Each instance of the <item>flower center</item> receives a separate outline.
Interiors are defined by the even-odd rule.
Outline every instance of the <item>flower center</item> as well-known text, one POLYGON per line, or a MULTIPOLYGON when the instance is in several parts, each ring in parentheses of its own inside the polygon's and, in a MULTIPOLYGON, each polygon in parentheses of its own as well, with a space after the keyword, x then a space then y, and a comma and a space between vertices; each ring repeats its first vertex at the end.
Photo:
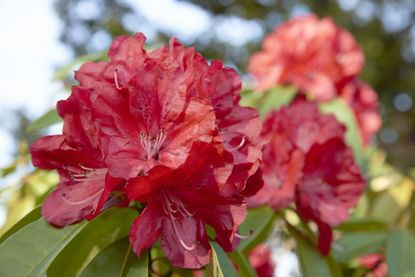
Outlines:
POLYGON ((180 235, 180 233, 176 224, 178 223, 180 224, 179 220, 185 218, 191 217, 194 215, 188 211, 183 203, 177 195, 172 191, 168 189, 163 189, 159 192, 161 193, 162 206, 165 214, 169 216, 175 233, 184 249, 189 251, 194 250, 196 246, 193 242, 189 245, 186 243, 180 235))
POLYGON ((146 153, 146 158, 149 160, 155 158, 157 161, 159 152, 166 138, 167 137, 165 132, 164 131, 160 131, 160 133, 155 136, 148 135, 143 132, 141 132, 140 137, 141 144, 143 148, 146 153))

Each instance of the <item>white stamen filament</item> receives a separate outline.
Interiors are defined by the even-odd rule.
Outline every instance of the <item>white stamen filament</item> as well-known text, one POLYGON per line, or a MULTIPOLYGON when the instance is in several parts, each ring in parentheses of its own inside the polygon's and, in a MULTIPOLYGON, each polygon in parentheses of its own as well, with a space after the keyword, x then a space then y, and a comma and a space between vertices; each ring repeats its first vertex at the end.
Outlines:
POLYGON ((147 159, 150 159, 149 160, 153 158, 159 153, 160 149, 166 138, 167 137, 165 132, 161 131, 160 133, 155 136, 155 138, 153 138, 149 135, 144 134, 146 133, 141 133, 140 137, 142 148, 146 151, 147 159))
POLYGON ((119 91, 121 88, 121 87, 118 80, 118 71, 116 68, 114 71, 114 78, 115 86, 119 91))
POLYGON ((186 208, 184 204, 181 201, 174 193, 170 193, 164 190, 161 190, 162 207, 166 215, 169 215, 174 230, 178 238, 180 243, 185 250, 191 251, 195 249, 196 245, 192 243, 190 246, 180 237, 180 233, 177 228, 176 224, 177 216, 189 217, 193 216, 186 208))
POLYGON ((243 136, 240 143, 235 147, 229 149, 229 151, 233 151, 237 150, 243 146, 245 144, 246 140, 245 136, 243 136))
POLYGON ((242 235, 238 233, 235 233, 235 237, 239 238, 240 239, 248 239, 251 235, 252 234, 246 235, 242 235))

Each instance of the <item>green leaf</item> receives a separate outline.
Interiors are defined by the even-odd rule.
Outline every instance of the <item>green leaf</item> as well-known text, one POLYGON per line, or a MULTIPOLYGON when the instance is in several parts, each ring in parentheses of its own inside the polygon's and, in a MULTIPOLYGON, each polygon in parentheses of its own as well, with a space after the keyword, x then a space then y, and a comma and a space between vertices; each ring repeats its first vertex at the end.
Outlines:
POLYGON ((272 228, 274 220, 276 216, 275 212, 271 208, 267 207, 259 207, 261 208, 249 209, 247 216, 245 220, 240 226, 239 230, 242 235, 248 235, 248 239, 242 239, 238 247, 238 251, 245 251, 253 248, 260 242, 265 240, 268 236, 272 228))
POLYGON ((388 235, 389 234, 385 232, 373 231, 368 232, 364 232, 348 233, 346 234, 335 242, 332 248, 333 250, 332 254, 334 258, 338 261, 342 262, 346 262, 354 258, 360 257, 360 256, 371 253, 378 252, 381 246, 385 244, 388 235))
POLYGON ((240 102, 242 106, 249 106, 253 107, 257 109, 261 117, 264 118, 267 113, 271 110, 277 110, 282 106, 290 103, 296 94, 297 91, 295 87, 285 86, 279 86, 263 92, 244 91, 242 94, 242 98, 240 102))
POLYGON ((39 118, 34 121, 28 126, 27 131, 30 132, 35 132, 41 130, 61 121, 62 120, 59 116, 56 110, 57 109, 52 109, 46 113, 39 118))
POLYGON ((40 207, 37 207, 29 213, 14 225, 3 234, 0 238, 0 244, 12 235, 30 223, 40 218, 41 214, 40 207))
POLYGON ((86 222, 70 226, 60 229, 52 227, 41 218, 22 228, 3 242, 0 246, 0 276, 44 276, 49 265, 64 247, 86 226, 86 222))
POLYGON ((354 113, 351 109, 347 103, 340 99, 336 99, 326 103, 320 104, 320 108, 322 112, 326 113, 330 113, 334 115, 337 119, 339 121, 345 125, 347 129, 345 137, 348 144, 353 150, 355 158, 358 164, 366 171, 367 169, 365 168, 367 165, 365 161, 365 155, 364 151, 361 137, 359 132, 359 128, 354 113))
POLYGON ((48 276, 54 276, 65 277, 78 276, 87 265, 99 252, 112 243, 128 235, 131 223, 137 215, 136 211, 132 209, 122 208, 113 208, 106 211, 88 223, 86 227, 60 252, 47 270, 48 276))
POLYGON ((208 264, 206 268, 208 273, 208 276, 213 277, 238 277, 238 274, 232 263, 227 255, 223 249, 215 242, 211 242, 212 250, 212 259, 210 263, 208 264))
POLYGON ((98 255, 92 260, 81 274, 81 277, 97 276, 104 277, 106 276, 111 277, 116 276, 120 277, 149 276, 148 271, 148 255, 147 251, 143 252, 139 258, 132 250, 128 238, 123 238, 113 243, 107 247, 98 255))
POLYGON ((337 274, 333 274, 330 268, 329 262, 327 258, 322 256, 311 242, 306 238, 297 230, 293 227, 287 224, 288 232, 293 236, 296 241, 297 254, 299 259, 301 271, 303 277, 329 277, 340 276, 337 274))
POLYGON ((334 229, 339 230, 345 232, 353 232, 372 231, 387 231, 389 226, 385 223, 381 221, 372 219, 360 218, 355 218, 341 224, 335 227, 337 228, 334 229))
POLYGON ((239 271, 239 276, 244 277, 253 277, 257 276, 257 275, 255 271, 252 267, 247 258, 244 254, 239 251, 234 251, 236 252, 230 253, 230 256, 234 262, 238 265, 239 271))
POLYGON ((409 231, 405 230, 397 230, 390 235, 387 244, 386 255, 386 259, 388 267, 389 276, 415 276, 415 268, 414 264, 415 252, 415 235, 409 231))

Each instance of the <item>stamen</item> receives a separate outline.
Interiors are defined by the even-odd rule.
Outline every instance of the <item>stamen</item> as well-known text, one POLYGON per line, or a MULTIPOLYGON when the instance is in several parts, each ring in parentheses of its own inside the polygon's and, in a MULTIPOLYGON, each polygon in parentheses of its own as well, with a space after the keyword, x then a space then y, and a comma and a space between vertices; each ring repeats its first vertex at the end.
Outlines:
POLYGON ((246 142, 246 138, 247 137, 243 136, 240 143, 237 146, 230 149, 229 150, 229 151, 233 151, 237 150, 242 147, 245 143, 246 142))
POLYGON ((119 91, 121 88, 121 87, 118 80, 118 69, 115 69, 114 72, 114 76, 115 86, 119 91))
POLYGON ((251 237, 253 232, 251 231, 253 230, 250 230, 248 235, 242 235, 238 233, 235 233, 235 237, 239 238, 240 239, 247 239, 251 237))
POLYGON ((161 199, 163 210, 167 216, 169 215, 175 233, 178 238, 180 243, 185 250, 191 251, 195 249, 196 245, 192 243, 190 246, 182 239, 176 225, 177 216, 181 215, 186 218, 193 215, 186 209, 184 204, 180 200, 174 193, 169 193, 163 189, 159 192, 161 192, 161 199), (176 213, 180 211, 180 214, 176 213))
POLYGON ((165 132, 163 131, 159 131, 161 132, 154 137, 149 136, 142 132, 141 131, 140 138, 141 144, 143 148, 146 152, 147 159, 151 159, 156 156, 159 152, 166 138, 167 137, 165 132))

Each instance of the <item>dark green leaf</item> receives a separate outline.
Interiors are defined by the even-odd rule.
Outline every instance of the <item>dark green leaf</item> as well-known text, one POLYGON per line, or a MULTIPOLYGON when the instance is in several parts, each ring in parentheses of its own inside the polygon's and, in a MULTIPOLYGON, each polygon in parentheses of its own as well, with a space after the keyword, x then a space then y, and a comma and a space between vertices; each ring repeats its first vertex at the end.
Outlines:
POLYGON ((111 277, 116 276, 121 277, 148 276, 148 255, 147 251, 144 251, 139 258, 132 250, 128 238, 123 238, 110 245, 101 252, 92 260, 81 274, 81 277, 97 276, 104 277, 106 276, 111 277))
POLYGON ((128 235, 131 223, 137 215, 136 211, 132 209, 122 208, 113 208, 106 211, 88 223, 88 225, 63 249, 52 263, 47 271, 48 276, 53 276, 66 277, 77 276, 94 257, 100 251, 115 241, 128 235))
POLYGON ((380 231, 387 231, 389 226, 385 223, 381 221, 369 219, 361 218, 357 218, 355 219, 351 219, 348 221, 337 226, 336 229, 345 232, 349 232, 380 231))
POLYGON ((333 256, 336 260, 341 262, 345 262, 369 253, 377 252, 381 246, 385 244, 388 234, 385 232, 373 231, 368 232, 364 232, 348 233, 336 241, 333 246, 333 256))
POLYGON ((237 271, 236 270, 225 251, 215 242, 211 242, 212 250, 212 259, 210 263, 208 264, 206 268, 208 273, 210 277, 237 277, 238 275, 237 271))
POLYGON ((65 246, 86 226, 86 222, 81 223, 60 229, 52 227, 41 218, 22 228, 3 242, 0 246, 0 276, 44 276, 49 265, 65 246))
POLYGON ((41 214, 40 207, 38 207, 29 213, 18 222, 14 225, 8 230, 0 237, 0 244, 4 241, 9 237, 24 227, 28 224, 33 222, 41 217, 41 214))
POLYGON ((61 121, 62 120, 59 116, 56 110, 57 109, 52 109, 31 123, 28 127, 27 131, 30 132, 35 132, 41 130, 61 121))
POLYGON ((289 232, 294 238, 296 241, 297 254, 299 259, 301 271, 303 277, 333 277, 338 275, 333 274, 330 268, 330 265, 327 258, 322 256, 321 255, 313 244, 298 231, 293 226, 287 225, 289 232))
POLYGON ((387 243, 386 256, 387 263, 389 276, 404 276, 411 277, 415 276, 415 266, 414 262, 415 256, 415 236, 412 232, 405 230, 397 230, 390 235, 387 243))
POLYGON ((242 239, 238 247, 238 251, 243 251, 251 249, 260 242, 265 240, 272 228, 274 220, 276 216, 275 212, 271 208, 267 207, 260 207, 262 208, 250 209, 248 210, 248 214, 245 220, 240 226, 239 230, 242 235, 248 235, 248 239, 242 239))

